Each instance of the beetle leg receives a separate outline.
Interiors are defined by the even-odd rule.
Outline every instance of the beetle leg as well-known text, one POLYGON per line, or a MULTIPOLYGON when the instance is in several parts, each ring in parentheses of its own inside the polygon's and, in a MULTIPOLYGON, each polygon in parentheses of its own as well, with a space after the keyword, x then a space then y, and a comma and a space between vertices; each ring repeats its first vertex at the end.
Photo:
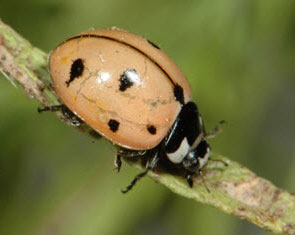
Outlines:
POLYGON ((115 166, 115 171, 116 169, 119 174, 122 165, 121 156, 119 155, 118 154, 115 158, 114 164, 115 166))
POLYGON ((61 111, 66 120, 68 120, 72 125, 77 126, 79 126, 84 122, 78 117, 63 104, 60 105, 46 106, 43 108, 39 108, 36 110, 40 113, 50 111, 52 112, 61 111))
POLYGON ((57 111, 61 111, 63 106, 65 105, 54 105, 52 106, 46 106, 43 108, 38 107, 37 112, 38 110, 38 114, 39 113, 50 111, 53 112, 57 111))
MULTIPOLYGON (((135 176, 135 177, 131 182, 125 189, 121 190, 121 192, 125 194, 126 193, 132 189, 137 182, 139 180, 145 176, 148 172, 149 170, 153 170, 156 166, 160 158, 160 156, 159 152, 155 152, 153 157, 149 160, 148 159, 147 165, 145 171, 142 172, 135 176)), ((149 154, 151 154, 150 152, 149 154)))
POLYGON ((135 176, 135 177, 131 182, 125 189, 121 190, 121 192, 125 194, 126 193, 132 189, 133 187, 137 182, 139 180, 147 174, 149 170, 147 167, 146 170, 143 172, 135 176))
POLYGON ((152 170, 156 167, 158 162, 160 159, 160 155, 157 151, 157 153, 155 153, 152 159, 147 162, 147 169, 152 170))
POLYGON ((193 187, 193 183, 192 176, 195 174, 190 173, 188 175, 187 173, 186 179, 189 186, 191 189, 193 187))
MULTIPOLYGON (((192 188, 194 183, 193 184, 193 180, 192 178, 195 173, 188 173, 186 177, 187 182, 190 188, 192 188)), ((203 171, 201 170, 199 170, 199 176, 201 177, 202 181, 202 182, 204 185, 208 193, 210 193, 210 191, 206 184, 205 180, 203 176, 203 171)))

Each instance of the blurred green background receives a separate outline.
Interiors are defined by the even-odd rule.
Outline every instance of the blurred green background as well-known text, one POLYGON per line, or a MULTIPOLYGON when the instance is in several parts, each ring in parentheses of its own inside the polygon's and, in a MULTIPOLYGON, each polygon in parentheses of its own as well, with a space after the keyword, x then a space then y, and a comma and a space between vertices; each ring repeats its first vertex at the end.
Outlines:
MULTIPOLYGON (((223 133, 211 141, 213 150, 242 163, 260 175, 271 180, 278 186, 289 191, 295 191, 295 127, 295 5, 293 0, 250 0, 246 1, 228 0, 199 1, 187 0, 138 1, 132 0, 45 1, 33 0, 10 0, 0 2, 0 17, 36 46, 48 52, 65 39, 89 28, 100 28, 116 26, 144 36, 161 46, 176 62, 187 76, 192 86, 193 92, 208 128, 212 127, 221 119, 227 120, 223 133)), ((255 226, 212 208, 175 195, 165 188, 145 177, 128 195, 123 195, 118 191, 128 184, 137 172, 125 164, 119 176, 113 169, 114 147, 105 140, 93 143, 90 138, 63 124, 51 113, 41 115, 37 113, 38 102, 27 98, 21 89, 16 89, 0 74, 0 234, 11 235, 19 234, 98 235, 126 234, 130 235, 163 234, 268 234, 255 226)))

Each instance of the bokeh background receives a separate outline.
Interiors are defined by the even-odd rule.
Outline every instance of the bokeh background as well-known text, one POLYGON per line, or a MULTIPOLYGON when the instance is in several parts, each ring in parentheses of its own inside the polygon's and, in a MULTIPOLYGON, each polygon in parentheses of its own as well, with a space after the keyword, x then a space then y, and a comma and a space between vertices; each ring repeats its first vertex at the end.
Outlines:
MULTIPOLYGON (((193 92, 208 128, 212 127, 221 119, 227 120, 223 133, 211 141, 213 150, 240 162, 278 186, 291 192, 295 191, 295 52, 295 2, 291 0, 249 0, 245 1, 229 0, 181 0, 151 0, 147 1, 125 0, 90 0, 86 1, 74 0, 68 1, 11 0, 0 2, 0 17, 36 46, 48 52, 65 39, 84 30, 116 26, 144 36, 161 46, 176 62, 187 76, 192 86, 193 92)), ((39 115, 37 111, 38 103, 27 98, 21 89, 16 89, 0 74, 0 234, 11 235, 21 234, 98 235, 126 234, 130 235, 163 234, 268 234, 255 226, 210 207, 178 196, 146 177, 128 195, 123 195, 118 191, 128 184, 137 172, 125 164, 119 176, 113 169, 114 147, 104 140, 93 143, 90 138, 63 124, 51 113, 39 115)))

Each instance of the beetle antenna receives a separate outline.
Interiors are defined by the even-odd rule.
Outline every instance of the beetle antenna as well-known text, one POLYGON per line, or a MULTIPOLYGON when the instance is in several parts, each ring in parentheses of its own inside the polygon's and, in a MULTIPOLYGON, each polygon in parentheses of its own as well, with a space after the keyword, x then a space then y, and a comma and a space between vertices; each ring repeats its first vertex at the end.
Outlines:
POLYGON ((219 133, 222 131, 221 126, 227 122, 224 120, 220 120, 222 121, 219 121, 215 127, 208 132, 205 133, 205 138, 213 138, 219 133))
POLYGON ((202 180, 202 182, 204 185, 208 193, 211 193, 209 189, 206 184, 205 180, 203 176, 203 171, 201 170, 199 170, 199 174, 202 180))
POLYGON ((221 159, 210 159, 210 161, 218 162, 222 163, 226 168, 229 164, 228 163, 221 159))

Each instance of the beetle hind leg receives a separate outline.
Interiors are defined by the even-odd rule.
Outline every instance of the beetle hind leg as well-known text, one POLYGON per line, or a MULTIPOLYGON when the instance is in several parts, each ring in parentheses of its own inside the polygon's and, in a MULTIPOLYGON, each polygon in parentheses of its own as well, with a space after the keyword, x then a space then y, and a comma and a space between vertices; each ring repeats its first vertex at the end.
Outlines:
POLYGON ((115 169, 113 170, 117 170, 118 174, 119 173, 122 165, 121 156, 117 154, 117 156, 116 156, 114 161, 115 169))
POLYGON ((147 172, 148 174, 149 168, 146 168, 146 170, 144 172, 140 173, 137 175, 135 177, 131 182, 126 188, 121 190, 122 193, 124 194, 128 192, 134 187, 138 180, 139 180, 145 176, 146 176, 147 172))
POLYGON ((63 104, 60 105, 46 106, 43 108, 39 108, 37 109, 38 113, 46 112, 51 111, 49 112, 54 112, 61 111, 61 112, 67 121, 68 120, 72 125, 77 126, 79 126, 84 122, 78 117, 70 110, 63 104))
POLYGON ((61 108, 65 105, 55 105, 51 106, 46 106, 42 108, 38 107, 37 112, 38 110, 38 113, 46 112, 51 111, 51 112, 60 111, 63 109, 61 108))
POLYGON ((134 179, 131 182, 126 188, 121 190, 121 192, 125 194, 126 193, 130 191, 135 185, 137 182, 137 181, 146 176, 149 170, 153 170, 157 165, 158 162, 160 158, 160 154, 158 152, 154 153, 154 151, 152 151, 149 153, 146 154, 154 154, 154 156, 148 160, 147 165, 145 171, 142 172, 136 175, 134 179))

